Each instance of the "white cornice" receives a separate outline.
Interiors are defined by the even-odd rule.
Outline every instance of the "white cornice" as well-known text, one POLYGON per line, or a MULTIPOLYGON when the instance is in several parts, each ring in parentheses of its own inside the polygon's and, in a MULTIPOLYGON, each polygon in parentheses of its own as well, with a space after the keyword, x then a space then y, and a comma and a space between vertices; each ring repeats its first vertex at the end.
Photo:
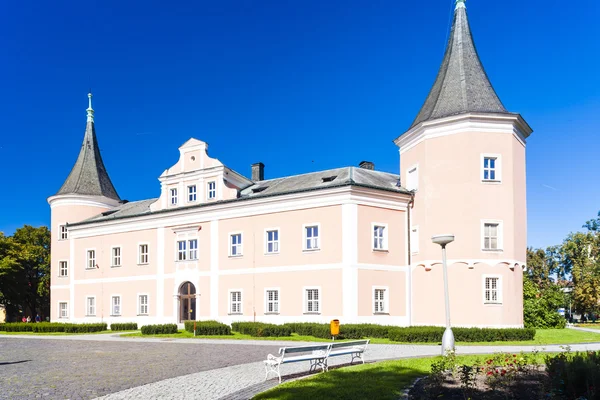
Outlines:
POLYGON ((332 206, 344 204, 356 204, 405 211, 410 198, 409 194, 385 192, 375 189, 347 186, 328 189, 269 197, 259 197, 252 199, 222 203, 217 203, 202 207, 191 207, 175 209, 170 212, 161 212, 124 219, 102 221, 81 225, 70 226, 69 231, 72 238, 76 238, 165 227, 181 225, 188 226, 214 220, 235 218, 295 210, 332 206))
POLYGON ((398 137, 394 142, 400 149, 401 154, 425 140, 438 137, 467 132, 488 133, 505 133, 514 135, 525 147, 527 137, 531 134, 532 130, 522 117, 516 114, 493 114, 467 113, 423 122, 398 137))
POLYGON ((103 196, 90 196, 74 194, 66 194, 64 195, 57 195, 49 197, 47 200, 51 208, 52 209, 59 206, 83 206, 100 207, 111 208, 116 207, 121 204, 118 200, 111 199, 103 196))

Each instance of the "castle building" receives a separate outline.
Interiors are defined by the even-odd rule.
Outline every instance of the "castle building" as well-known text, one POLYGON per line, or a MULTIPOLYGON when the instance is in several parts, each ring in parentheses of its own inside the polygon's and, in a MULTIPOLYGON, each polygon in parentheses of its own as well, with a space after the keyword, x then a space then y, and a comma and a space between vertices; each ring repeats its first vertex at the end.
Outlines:
POLYGON ((179 161, 160 175, 160 197, 130 202, 122 201, 110 179, 99 152, 90 93, 84 141, 74 167, 59 191, 48 199, 51 209, 52 247, 51 314, 52 321, 97 322, 180 323, 187 320, 258 321, 277 323, 339 319, 342 323, 363 322, 397 325, 441 325, 445 324, 441 248, 430 240, 433 235, 450 232, 457 238, 448 248, 450 306, 453 326, 522 327, 522 272, 526 259, 526 186, 525 153, 526 139, 532 131, 520 115, 507 111, 492 87, 476 51, 467 18, 464 0, 458 0, 446 52, 434 85, 411 127, 395 140, 400 152, 400 175, 377 171, 372 163, 265 180, 263 163, 252 164, 251 177, 246 177, 208 155, 208 143, 192 138, 179 148, 179 161))

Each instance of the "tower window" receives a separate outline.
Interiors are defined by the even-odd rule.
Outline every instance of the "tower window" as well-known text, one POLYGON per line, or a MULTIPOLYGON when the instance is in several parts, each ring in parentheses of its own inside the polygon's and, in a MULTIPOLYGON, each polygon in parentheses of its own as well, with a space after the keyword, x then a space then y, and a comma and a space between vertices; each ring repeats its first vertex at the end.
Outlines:
POLYGON ((498 154, 482 154, 481 159, 481 180, 484 182, 501 182, 501 156, 498 154))
POLYGON ((406 188, 410 191, 414 191, 418 190, 418 166, 413 166, 407 171, 406 188))

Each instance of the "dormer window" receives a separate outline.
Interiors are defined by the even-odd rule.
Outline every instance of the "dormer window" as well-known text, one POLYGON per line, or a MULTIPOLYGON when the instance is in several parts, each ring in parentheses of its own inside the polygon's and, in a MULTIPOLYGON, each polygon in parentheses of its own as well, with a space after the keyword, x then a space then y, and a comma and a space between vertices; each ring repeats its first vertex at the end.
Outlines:
POLYGON ((173 206, 177 205, 178 199, 178 192, 176 188, 172 188, 174 189, 170 189, 170 202, 171 206, 173 206))
POLYGON ((208 199, 215 199, 216 197, 216 182, 213 181, 208 183, 208 199))
POLYGON ((268 187, 269 186, 265 186, 261 187, 253 188, 252 191, 254 193, 259 193, 267 189, 268 187))
POLYGON ((196 185, 190 185, 192 186, 188 186, 188 202, 195 202, 196 200, 196 194, 197 190, 196 185))
POLYGON ((337 178, 337 176, 331 176, 327 177, 322 177, 322 182, 324 183, 328 182, 331 182, 337 178))

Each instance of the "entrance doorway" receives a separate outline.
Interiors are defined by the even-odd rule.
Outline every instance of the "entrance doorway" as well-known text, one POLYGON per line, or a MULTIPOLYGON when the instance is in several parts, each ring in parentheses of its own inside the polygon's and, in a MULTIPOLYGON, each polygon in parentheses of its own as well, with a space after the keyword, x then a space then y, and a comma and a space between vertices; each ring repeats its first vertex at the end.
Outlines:
POLYGON ((190 282, 184 282, 180 287, 179 292, 180 308, 179 317, 179 322, 182 322, 192 320, 196 320, 196 290, 194 285, 190 282))

